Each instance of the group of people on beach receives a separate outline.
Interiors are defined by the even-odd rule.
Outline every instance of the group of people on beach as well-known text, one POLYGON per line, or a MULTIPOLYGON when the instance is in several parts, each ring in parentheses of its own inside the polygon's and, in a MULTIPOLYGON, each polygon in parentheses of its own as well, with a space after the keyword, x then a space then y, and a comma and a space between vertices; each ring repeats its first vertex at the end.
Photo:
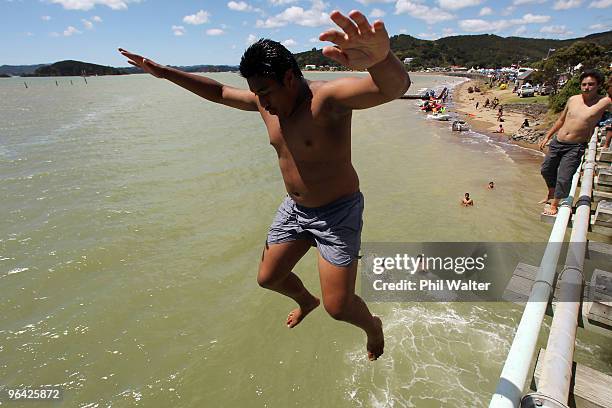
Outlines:
MULTIPOLYGON (((188 73, 163 65, 121 48, 119 52, 132 64, 155 76, 172 82, 210 101, 245 111, 258 112, 266 127, 270 143, 275 150, 287 194, 279 207, 268 231, 259 264, 257 284, 293 299, 298 305, 287 316, 285 323, 288 328, 295 327, 320 304, 320 299, 312 294, 292 270, 313 245, 318 249, 318 265, 323 304, 327 312, 335 319, 351 324, 365 331, 367 356, 371 361, 379 358, 384 352, 383 324, 379 317, 372 315, 366 304, 355 292, 355 285, 363 222, 364 198, 359 188, 359 179, 351 161, 351 117, 353 110, 365 109, 389 102, 404 94, 412 83, 403 63, 391 52, 389 36, 382 21, 378 20, 371 24, 361 12, 355 10, 346 15, 334 10, 329 17, 342 30, 330 29, 320 34, 319 39, 334 44, 323 48, 324 55, 351 69, 368 71, 369 75, 358 77, 348 77, 325 81, 313 81, 305 79, 293 55, 279 42, 263 38, 248 47, 240 61, 240 73, 246 80, 249 89, 240 89, 223 84, 205 76, 188 73)), ((551 208, 556 208, 559 200, 567 195, 567 176, 572 174, 594 125, 609 102, 597 96, 597 88, 602 79, 594 73, 585 73, 581 79, 582 95, 571 98, 563 114, 549 133, 542 146, 558 131, 542 168, 549 190, 548 199, 552 199, 551 208)), ((474 204, 467 192, 464 198, 466 207, 474 204)), ((488 188, 493 189, 495 184, 491 181, 488 188)))

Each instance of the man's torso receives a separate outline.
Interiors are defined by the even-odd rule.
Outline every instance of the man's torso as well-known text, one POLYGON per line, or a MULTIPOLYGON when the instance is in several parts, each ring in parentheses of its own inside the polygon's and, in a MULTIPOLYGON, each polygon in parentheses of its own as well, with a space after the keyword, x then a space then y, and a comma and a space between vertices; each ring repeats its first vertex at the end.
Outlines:
POLYGON ((557 140, 566 143, 583 143, 588 142, 595 126, 608 106, 602 99, 607 97, 599 98, 590 106, 585 103, 581 95, 577 95, 570 98, 567 103, 567 111, 565 121, 557 135, 557 140))
POLYGON ((260 108, 260 112, 267 128, 271 145, 276 149, 280 168, 287 191, 295 202, 306 207, 320 207, 359 190, 359 181, 351 162, 351 110, 340 108, 324 101, 318 92, 322 82, 310 82, 309 86, 312 92, 312 99, 307 99, 298 106, 290 118, 283 118, 273 115, 260 108))

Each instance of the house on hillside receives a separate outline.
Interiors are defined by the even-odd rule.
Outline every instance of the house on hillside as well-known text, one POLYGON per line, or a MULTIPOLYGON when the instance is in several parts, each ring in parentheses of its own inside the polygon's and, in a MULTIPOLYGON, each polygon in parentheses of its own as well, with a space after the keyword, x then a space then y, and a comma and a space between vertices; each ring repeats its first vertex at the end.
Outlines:
POLYGON ((522 71, 520 69, 516 79, 517 83, 518 87, 519 87, 528 82, 529 82, 529 78, 534 71, 534 70, 527 69, 522 71))
POLYGON ((306 64, 304 70, 316 70, 316 65, 312 64, 306 64))
POLYGON ((412 61, 413 60, 415 59, 410 57, 409 57, 405 57, 407 58, 404 58, 403 62, 404 64, 409 65, 412 61))
POLYGON ((558 77, 558 86, 561 87, 571 78, 571 74, 568 72, 563 72, 565 73, 561 73, 558 77))

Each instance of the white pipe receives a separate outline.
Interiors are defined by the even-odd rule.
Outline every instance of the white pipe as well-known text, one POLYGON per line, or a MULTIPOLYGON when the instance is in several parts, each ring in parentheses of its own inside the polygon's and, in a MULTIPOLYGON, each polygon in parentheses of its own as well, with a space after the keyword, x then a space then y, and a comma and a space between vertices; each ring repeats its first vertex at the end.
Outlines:
POLYGON ((573 177, 569 196, 562 202, 557 214, 555 222, 532 289, 501 374, 495 393, 492 397, 489 408, 515 408, 519 405, 534 353, 541 326, 552 290, 556 267, 559 257, 565 233, 571 214, 571 210, 581 170, 580 165, 573 177))
POLYGON ((542 394, 564 403, 568 404, 573 358, 582 291, 584 262, 586 250, 587 235, 590 222, 591 201, 597 141, 597 134, 595 130, 590 141, 584 169, 580 194, 575 215, 565 267, 560 276, 560 288, 558 300, 547 344, 538 393, 542 394))

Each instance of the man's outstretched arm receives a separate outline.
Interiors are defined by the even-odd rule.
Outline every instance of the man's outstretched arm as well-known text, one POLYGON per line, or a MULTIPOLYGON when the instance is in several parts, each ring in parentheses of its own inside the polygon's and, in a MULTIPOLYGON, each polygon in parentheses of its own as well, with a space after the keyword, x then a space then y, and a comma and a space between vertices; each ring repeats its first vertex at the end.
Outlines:
POLYGON ((228 106, 247 111, 258 111, 256 97, 252 92, 248 90, 230 87, 207 77, 184 72, 176 69, 158 64, 139 55, 131 53, 119 47, 119 52, 127 58, 129 63, 157 77, 166 79, 208 100, 228 106))
POLYGON ((362 78, 344 78, 328 82, 324 87, 330 98, 351 109, 362 109, 378 105, 395 99, 404 94, 410 86, 410 78, 400 60, 391 52, 388 34, 382 21, 377 21, 371 26, 365 17, 360 11, 353 11, 349 13, 350 19, 343 15, 338 11, 333 11, 329 17, 344 31, 329 30, 321 34, 320 40, 333 42, 337 46, 328 46, 323 49, 324 55, 337 61, 350 68, 359 69, 367 69, 370 75, 362 78))

